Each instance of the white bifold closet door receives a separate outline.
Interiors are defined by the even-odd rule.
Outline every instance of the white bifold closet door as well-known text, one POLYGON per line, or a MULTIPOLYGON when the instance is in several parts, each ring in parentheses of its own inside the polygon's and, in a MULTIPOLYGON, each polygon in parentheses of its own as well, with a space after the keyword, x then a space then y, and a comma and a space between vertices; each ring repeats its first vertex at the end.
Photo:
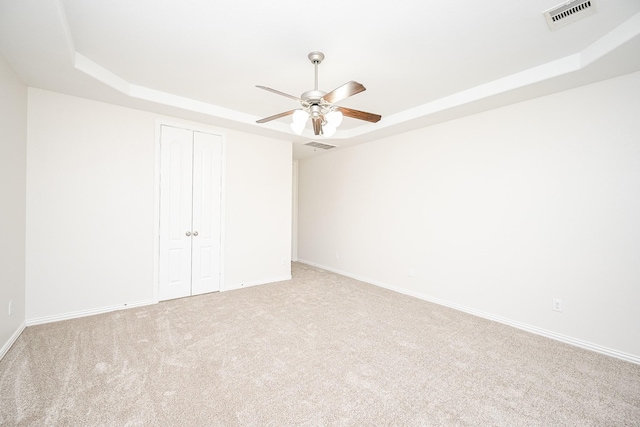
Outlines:
POLYGON ((220 290, 221 182, 221 168, 222 136, 163 125, 161 127, 160 214, 159 299, 164 300, 216 291, 220 290))

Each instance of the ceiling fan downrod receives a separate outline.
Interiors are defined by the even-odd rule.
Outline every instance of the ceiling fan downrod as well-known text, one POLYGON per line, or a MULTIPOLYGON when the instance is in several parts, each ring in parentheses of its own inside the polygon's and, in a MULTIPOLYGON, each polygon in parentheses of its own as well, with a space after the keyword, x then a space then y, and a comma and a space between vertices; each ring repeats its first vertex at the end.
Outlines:
POLYGON ((315 68, 315 81, 314 90, 318 92, 319 82, 319 65, 323 60, 325 55, 321 52, 316 52, 318 51, 309 53, 308 57, 310 61, 314 64, 315 68))

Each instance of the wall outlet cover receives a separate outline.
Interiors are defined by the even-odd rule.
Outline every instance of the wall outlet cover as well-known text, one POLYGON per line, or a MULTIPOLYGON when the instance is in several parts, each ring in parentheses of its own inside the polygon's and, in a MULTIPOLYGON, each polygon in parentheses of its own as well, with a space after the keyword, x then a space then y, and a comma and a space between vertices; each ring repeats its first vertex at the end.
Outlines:
POLYGON ((563 307, 562 300, 558 299, 553 299, 552 304, 552 309, 555 311, 561 312, 563 311, 563 307))

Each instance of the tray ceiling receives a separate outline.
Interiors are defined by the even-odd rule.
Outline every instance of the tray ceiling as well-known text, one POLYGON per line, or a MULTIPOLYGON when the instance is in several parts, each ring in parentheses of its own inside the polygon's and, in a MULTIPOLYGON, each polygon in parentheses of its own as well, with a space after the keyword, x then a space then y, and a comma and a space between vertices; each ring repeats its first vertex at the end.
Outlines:
POLYGON ((156 1, 4 0, 0 3, 0 52, 28 85, 68 94, 189 119, 294 142, 294 155, 300 158, 320 152, 304 144, 315 139, 310 128, 300 138, 289 130, 290 117, 260 125, 255 120, 297 107, 294 101, 254 88, 259 83, 297 96, 313 87, 313 68, 306 56, 311 51, 324 51, 326 58, 320 68, 320 88, 327 92, 352 79, 364 84, 367 90, 342 102, 342 106, 382 114, 382 121, 372 124, 347 118, 334 137, 319 141, 343 147, 372 140, 476 112, 640 70, 640 3, 636 0, 598 0, 595 13, 551 32, 542 13, 558 4, 556 0, 469 2, 450 2, 429 0, 377 3, 361 0, 326 0, 317 8, 307 2, 285 1, 212 2, 205 0, 156 1))

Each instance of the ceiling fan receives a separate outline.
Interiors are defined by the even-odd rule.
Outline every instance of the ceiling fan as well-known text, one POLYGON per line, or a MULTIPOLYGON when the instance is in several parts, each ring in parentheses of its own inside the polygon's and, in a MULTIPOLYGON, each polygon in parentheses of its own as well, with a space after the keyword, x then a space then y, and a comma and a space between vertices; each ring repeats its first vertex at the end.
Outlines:
POLYGON ((337 127, 341 124, 343 116, 349 117, 374 123, 381 119, 381 115, 356 110, 338 106, 334 104, 367 89, 361 83, 350 81, 328 93, 318 90, 318 67, 325 55, 321 52, 312 52, 307 56, 315 67, 315 83, 314 90, 304 92, 299 98, 268 87, 257 85, 256 87, 284 96, 297 101, 301 104, 302 109, 294 109, 258 120, 257 123, 263 123, 291 115, 293 120, 291 127, 296 134, 301 135, 309 118, 311 118, 314 134, 329 137, 335 133, 337 127))

